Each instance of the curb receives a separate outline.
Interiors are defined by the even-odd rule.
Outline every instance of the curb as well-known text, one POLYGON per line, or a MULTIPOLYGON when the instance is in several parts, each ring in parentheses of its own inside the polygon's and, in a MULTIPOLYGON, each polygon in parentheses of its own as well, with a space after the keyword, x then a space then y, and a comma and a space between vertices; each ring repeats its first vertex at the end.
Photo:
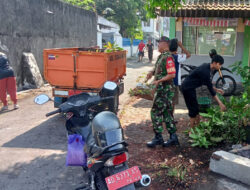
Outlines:
POLYGON ((244 183, 245 184, 250 185, 250 175, 249 177, 250 171, 250 159, 234 154, 228 152, 222 151, 215 151, 211 157, 209 167, 211 171, 221 174, 230 178, 244 183))
POLYGON ((48 83, 46 84, 45 84, 40 88, 34 89, 30 89, 17 92, 17 95, 19 95, 27 93, 34 91, 39 90, 42 88, 50 86, 48 83))

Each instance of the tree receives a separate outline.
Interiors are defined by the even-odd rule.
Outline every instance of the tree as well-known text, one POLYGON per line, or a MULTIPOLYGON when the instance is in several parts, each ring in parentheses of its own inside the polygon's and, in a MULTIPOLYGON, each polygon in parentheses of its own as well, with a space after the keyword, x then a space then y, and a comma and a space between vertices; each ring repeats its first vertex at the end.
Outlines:
POLYGON ((96 10, 98 14, 106 18, 107 19, 112 21, 120 25, 120 33, 121 33, 123 37, 135 38, 135 36, 142 34, 141 27, 141 22, 142 20, 146 20, 146 17, 145 4, 143 0, 94 0, 96 4, 96 10))
POLYGON ((63 0, 63 1, 71 4, 82 8, 88 10, 95 11, 95 2, 92 0, 63 0))
POLYGON ((105 17, 107 19, 119 24, 120 28, 120 33, 121 33, 123 37, 135 38, 135 37, 139 38, 143 38, 143 35, 141 27, 141 21, 146 21, 146 15, 145 4, 144 0, 63 0, 63 1, 88 10, 96 11, 98 15, 105 17))
POLYGON ((185 2, 185 0, 146 0, 146 5, 147 15, 152 18, 156 18, 157 16, 156 10, 157 8, 163 10, 170 10, 168 9, 176 10, 181 6, 181 2, 185 2))

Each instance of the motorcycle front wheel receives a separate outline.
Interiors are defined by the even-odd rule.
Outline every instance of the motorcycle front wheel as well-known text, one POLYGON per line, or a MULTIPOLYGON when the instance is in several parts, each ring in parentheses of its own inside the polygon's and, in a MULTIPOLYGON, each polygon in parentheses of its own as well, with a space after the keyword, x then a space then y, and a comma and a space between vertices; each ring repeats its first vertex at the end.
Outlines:
POLYGON ((236 83, 233 77, 232 77, 228 75, 224 75, 223 77, 225 82, 223 82, 222 78, 218 78, 218 80, 216 82, 216 88, 221 89, 225 92, 224 93, 223 95, 225 96, 229 96, 233 95, 234 91, 235 93, 236 87, 236 83))
MULTIPOLYGON (((127 163, 125 163, 121 166, 116 168, 116 167, 103 168, 102 170, 96 173, 95 181, 96 187, 97 190, 108 190, 105 179, 107 177, 115 174, 125 170, 129 169, 127 163)), ((119 189, 120 190, 135 190, 135 188, 134 184, 130 184, 126 186, 119 189)))

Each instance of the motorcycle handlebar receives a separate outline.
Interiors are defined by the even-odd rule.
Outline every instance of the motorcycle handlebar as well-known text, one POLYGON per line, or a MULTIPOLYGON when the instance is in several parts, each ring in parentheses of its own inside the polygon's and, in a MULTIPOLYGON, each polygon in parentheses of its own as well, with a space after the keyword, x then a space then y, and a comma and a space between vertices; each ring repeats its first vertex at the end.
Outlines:
POLYGON ((194 67, 196 66, 185 64, 181 64, 181 68, 186 67, 194 67))
POLYGON ((113 97, 115 96, 110 96, 108 97, 102 97, 101 100, 107 100, 115 98, 113 97))
POLYGON ((181 67, 185 66, 189 66, 186 64, 181 64, 181 67))
MULTIPOLYGON (((46 117, 48 117, 57 113, 63 112, 65 113, 72 109, 74 107, 74 104, 70 104, 70 105, 67 104, 66 106, 64 105, 66 102, 62 104, 60 108, 54 111, 50 112, 46 114, 46 117), (62 106, 63 105, 65 106, 62 106)), ((114 97, 115 96, 111 96, 107 97, 103 97, 100 99, 91 101, 84 105, 83 104, 84 108, 81 109, 85 110, 83 109, 88 109, 94 105, 96 105, 100 103, 101 101, 106 100, 113 99, 114 97)), ((75 105, 77 107, 80 105, 75 105)))
POLYGON ((220 70, 223 71, 227 71, 231 73, 233 72, 229 69, 224 67, 223 67, 222 66, 220 70))
POLYGON ((94 105, 96 105, 105 100, 109 100, 114 98, 114 96, 110 96, 108 97, 102 97, 98 100, 91 101, 85 105, 87 109, 88 109, 94 105))
POLYGON ((126 147, 127 146, 129 145, 124 141, 120 141, 122 142, 118 142, 114 144, 104 147, 102 154, 103 153, 104 153, 109 149, 117 145, 122 144, 126 147))
POLYGON ((57 110, 50 112, 46 114, 46 117, 48 117, 57 113, 60 113, 61 111, 61 109, 57 109, 57 110))

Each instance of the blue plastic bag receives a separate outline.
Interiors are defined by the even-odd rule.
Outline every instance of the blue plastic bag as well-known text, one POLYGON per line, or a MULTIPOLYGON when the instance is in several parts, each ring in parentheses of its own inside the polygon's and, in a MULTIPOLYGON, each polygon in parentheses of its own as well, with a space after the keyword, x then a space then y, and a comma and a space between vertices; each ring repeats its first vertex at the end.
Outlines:
POLYGON ((83 149, 85 143, 81 135, 75 134, 73 135, 69 135, 68 138, 68 148, 66 160, 66 165, 69 166, 87 166, 87 156, 83 149))

